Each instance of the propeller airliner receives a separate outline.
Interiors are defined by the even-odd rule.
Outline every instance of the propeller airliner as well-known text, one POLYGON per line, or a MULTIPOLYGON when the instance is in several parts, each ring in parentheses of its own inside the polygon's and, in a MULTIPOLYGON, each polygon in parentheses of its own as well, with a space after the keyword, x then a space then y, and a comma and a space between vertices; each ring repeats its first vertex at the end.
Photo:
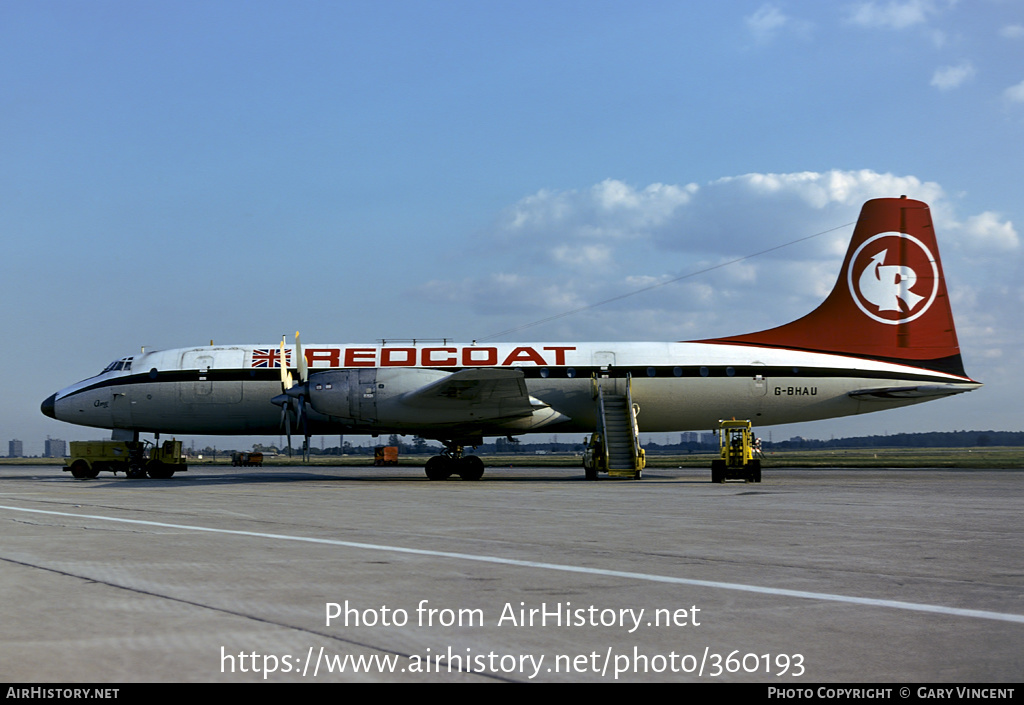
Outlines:
POLYGON ((138 441, 139 433, 269 435, 298 428, 307 439, 314 434, 411 434, 440 441, 446 450, 426 463, 427 477, 479 479, 485 470, 481 459, 463 452, 486 436, 511 436, 539 432, 600 434, 609 444, 617 418, 633 430, 623 444, 635 456, 639 433, 709 430, 722 418, 750 419, 759 426, 825 419, 900 407, 980 388, 964 371, 929 208, 925 203, 903 197, 870 200, 863 206, 839 276, 829 297, 813 312, 789 324, 750 334, 685 342, 603 342, 459 344, 446 341, 384 341, 373 344, 321 344, 302 346, 296 333, 295 344, 217 345, 150 351, 116 360, 99 374, 51 394, 42 404, 42 412, 53 419, 114 431, 138 441))

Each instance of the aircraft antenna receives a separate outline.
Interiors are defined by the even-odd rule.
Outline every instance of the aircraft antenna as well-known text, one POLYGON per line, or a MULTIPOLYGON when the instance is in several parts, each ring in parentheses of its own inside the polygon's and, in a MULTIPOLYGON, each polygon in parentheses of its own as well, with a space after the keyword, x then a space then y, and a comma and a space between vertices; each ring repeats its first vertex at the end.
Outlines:
POLYGON ((700 275, 800 243, 856 224, 856 220, 848 223, 837 226, 753 253, 682 275, 678 277, 634 290, 591 304, 563 312, 529 323, 508 329, 486 336, 476 338, 477 342, 487 341, 576 314, 630 297, 700 275))

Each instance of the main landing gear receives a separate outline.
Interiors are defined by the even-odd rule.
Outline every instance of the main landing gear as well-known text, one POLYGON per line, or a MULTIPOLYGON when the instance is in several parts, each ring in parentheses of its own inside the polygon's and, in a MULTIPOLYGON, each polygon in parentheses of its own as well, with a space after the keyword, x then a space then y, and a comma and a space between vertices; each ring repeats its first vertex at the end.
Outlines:
POLYGON ((453 475, 458 475, 464 480, 476 481, 482 478, 485 468, 483 462, 478 456, 468 455, 463 455, 464 446, 455 441, 442 441, 446 449, 439 455, 431 457, 424 466, 427 477, 431 480, 443 480, 453 475))

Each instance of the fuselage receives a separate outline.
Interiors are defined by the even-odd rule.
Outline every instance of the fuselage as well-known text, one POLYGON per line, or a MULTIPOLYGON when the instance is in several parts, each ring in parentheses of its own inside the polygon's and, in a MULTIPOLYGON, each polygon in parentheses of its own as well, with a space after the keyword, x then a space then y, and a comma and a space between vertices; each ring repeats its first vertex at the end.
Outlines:
MULTIPOLYGON (((353 412, 329 415, 309 410, 308 434, 368 433, 407 433, 435 439, 453 435, 501 435, 542 431, 592 433, 597 423, 596 388, 623 394, 627 386, 639 412, 637 418, 641 433, 711 429, 722 418, 750 419, 758 426, 826 419, 902 406, 980 386, 969 378, 913 366, 840 355, 735 344, 644 342, 640 343, 567 343, 495 344, 403 343, 303 346, 312 382, 318 373, 330 370, 376 370, 371 382, 352 401, 353 412), (532 402, 553 412, 526 424, 522 419, 437 419, 430 413, 377 418, 375 402, 421 387, 424 369, 444 374, 481 367, 521 371, 532 402), (864 394, 871 390, 925 389, 941 390, 934 394, 864 394)), ((270 401, 283 392, 280 350, 272 344, 207 346, 147 352, 116 361, 100 374, 63 389, 43 402, 43 412, 54 418, 83 426, 159 433, 247 435, 278 434, 282 428, 282 409, 270 401)), ((289 348, 284 365, 295 369, 294 354, 289 348)))

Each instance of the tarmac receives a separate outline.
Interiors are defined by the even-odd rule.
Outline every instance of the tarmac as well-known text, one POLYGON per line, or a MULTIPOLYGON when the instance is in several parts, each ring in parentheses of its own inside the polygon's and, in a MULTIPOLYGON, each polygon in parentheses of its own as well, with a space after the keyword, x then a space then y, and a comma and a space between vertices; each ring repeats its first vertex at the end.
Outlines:
POLYGON ((817 683, 1015 683, 1024 679, 1024 473, 1020 470, 798 470, 766 466, 762 484, 710 483, 710 470, 653 469, 642 480, 584 480, 582 468, 489 468, 481 482, 428 481, 420 468, 296 467, 259 469, 198 466, 167 480, 131 480, 106 473, 93 480, 75 480, 55 466, 4 466, 0 479, 0 682, 34 683, 231 682, 756 682, 794 689, 817 683))

